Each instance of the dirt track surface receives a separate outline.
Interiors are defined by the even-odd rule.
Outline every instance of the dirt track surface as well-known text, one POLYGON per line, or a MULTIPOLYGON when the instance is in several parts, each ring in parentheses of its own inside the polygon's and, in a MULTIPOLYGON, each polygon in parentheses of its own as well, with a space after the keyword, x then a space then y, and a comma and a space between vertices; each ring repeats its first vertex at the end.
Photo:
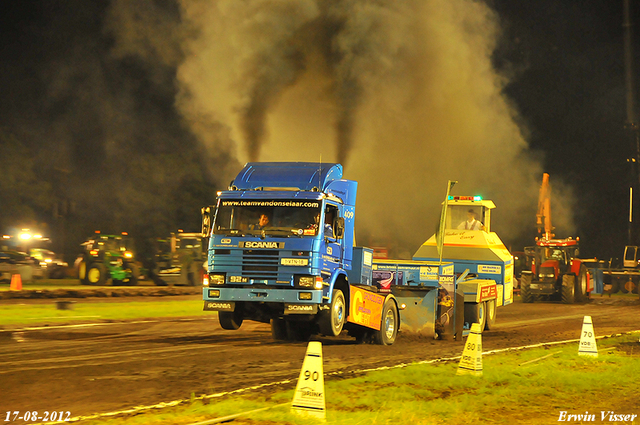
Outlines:
MULTIPOLYGON (((246 323, 237 331, 225 331, 220 328, 215 315, 210 318, 190 318, 134 322, 89 324, 85 326, 67 326, 6 330, 0 332, 0 411, 69 411, 73 417, 121 410, 136 406, 189 398, 192 393, 196 395, 211 394, 289 379, 293 388, 308 344, 273 342, 268 325, 246 323)), ((548 303, 528 304, 517 303, 498 309, 498 321, 494 329, 483 334, 484 351, 502 348, 579 338, 584 315, 591 315, 597 336, 640 330, 640 305, 637 300, 617 300, 597 297, 586 305, 568 305, 548 303)), ((341 371, 347 376, 355 370, 461 355, 463 344, 459 341, 438 341, 428 338, 401 334, 393 346, 362 345, 349 338, 319 339, 323 344, 324 370, 328 380, 337 378, 329 373, 341 371)))

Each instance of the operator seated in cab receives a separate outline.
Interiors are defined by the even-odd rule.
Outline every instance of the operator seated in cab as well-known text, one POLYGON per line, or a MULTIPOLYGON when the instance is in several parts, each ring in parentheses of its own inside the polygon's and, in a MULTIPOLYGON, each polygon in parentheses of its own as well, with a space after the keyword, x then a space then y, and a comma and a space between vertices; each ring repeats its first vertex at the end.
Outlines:
POLYGON ((467 210, 467 219, 458 225, 457 229, 472 230, 484 230, 484 226, 481 221, 477 220, 477 213, 472 209, 467 210))
POLYGON ((249 226, 249 230, 262 230, 269 226, 270 220, 268 216, 266 214, 262 213, 261 215, 260 213, 259 219, 257 224, 253 224, 249 226))

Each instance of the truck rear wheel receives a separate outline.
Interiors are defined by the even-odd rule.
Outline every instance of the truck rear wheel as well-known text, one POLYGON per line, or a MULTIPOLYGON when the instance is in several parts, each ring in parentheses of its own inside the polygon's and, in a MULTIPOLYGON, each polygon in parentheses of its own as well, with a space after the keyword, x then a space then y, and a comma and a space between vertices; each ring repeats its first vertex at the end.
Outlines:
POLYGON ((562 303, 567 304, 572 304, 576 302, 576 276, 572 274, 567 274, 562 276, 562 282, 561 297, 562 303))
POLYGON ((288 340, 294 341, 298 341, 307 342, 311 338, 312 332, 311 323, 306 321, 289 321, 285 321, 286 327, 286 336, 288 340))
POLYGON ((470 324, 477 323, 480 325, 480 329, 484 331, 486 324, 486 313, 485 304, 481 302, 482 303, 464 303, 464 315, 465 321, 470 324))
POLYGON ((329 310, 323 310, 320 315, 318 324, 320 328, 321 333, 327 336, 338 336, 342 331, 346 318, 346 305, 343 292, 339 289, 334 289, 331 304, 329 310))
POLYGON ((218 314, 219 321, 222 328, 228 330, 235 330, 239 329, 243 322, 243 318, 241 313, 235 312, 224 312, 220 311, 218 314))
POLYGON ((496 322, 497 306, 497 299, 493 299, 485 302, 486 322, 484 330, 488 330, 492 329, 496 322))
POLYGON ((87 270, 86 275, 86 279, 89 285, 104 285, 107 279, 105 266, 101 263, 93 263, 87 270))
POLYGON ((394 301, 388 298, 383 307, 381 321, 381 326, 379 331, 374 331, 374 341, 380 345, 391 345, 394 343, 397 336, 399 322, 398 311, 397 307, 394 301))
POLYGON ((526 273, 522 273, 520 280, 520 295, 523 303, 532 303, 535 301, 535 297, 531 292, 531 287, 530 287, 532 280, 533 275, 526 273))
POLYGON ((282 318, 275 318, 270 320, 271 329, 271 333, 274 340, 279 341, 283 341, 287 340, 287 328, 285 320, 282 318))

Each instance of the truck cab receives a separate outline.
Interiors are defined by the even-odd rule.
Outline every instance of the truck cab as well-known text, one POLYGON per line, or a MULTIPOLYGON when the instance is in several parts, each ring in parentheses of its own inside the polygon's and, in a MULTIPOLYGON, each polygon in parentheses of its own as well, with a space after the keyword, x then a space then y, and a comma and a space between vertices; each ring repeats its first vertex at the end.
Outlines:
POLYGON ((209 237, 208 264, 208 284, 204 289, 205 310, 218 310, 221 326, 226 329, 237 329, 245 319, 268 323, 275 319, 274 333, 282 333, 298 319, 297 329, 318 326, 322 334, 339 335, 345 322, 349 300, 349 276, 353 271, 355 281, 359 281, 357 272, 362 266, 362 254, 357 254, 361 264, 354 270, 353 265, 354 219, 357 182, 342 179, 342 168, 341 164, 293 163, 267 163, 247 163, 227 190, 219 193, 216 205, 203 210, 204 234, 209 237), (314 323, 303 323, 314 317, 314 323))

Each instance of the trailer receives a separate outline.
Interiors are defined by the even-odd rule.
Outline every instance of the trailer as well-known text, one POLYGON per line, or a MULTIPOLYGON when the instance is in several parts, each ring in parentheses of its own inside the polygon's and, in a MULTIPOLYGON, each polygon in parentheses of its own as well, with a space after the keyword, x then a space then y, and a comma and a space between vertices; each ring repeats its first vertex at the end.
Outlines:
POLYGON ((488 263, 483 266, 469 267, 473 262, 456 265, 454 261, 444 261, 416 257, 412 260, 375 260, 373 249, 355 245, 355 221, 357 182, 343 179, 341 164, 296 162, 292 163, 247 163, 226 191, 219 192, 216 204, 203 208, 203 236, 208 238, 207 272, 203 285, 204 310, 217 312, 222 328, 231 330, 239 328, 245 320, 269 323, 275 340, 307 340, 313 334, 336 336, 345 331, 356 339, 386 345, 393 344, 399 331, 415 332, 445 338, 461 338, 465 324, 484 319, 484 308, 493 301, 495 306, 508 304, 512 298, 512 288, 494 277, 510 273, 503 263, 497 267, 488 263), (467 303, 473 307, 466 318, 467 303))
POLYGON ((608 260, 596 259, 586 259, 582 261, 588 269, 592 284, 594 294, 639 293, 638 289, 640 285, 640 268, 638 256, 639 251, 637 246, 625 246, 624 255, 622 261, 613 258, 608 260))

